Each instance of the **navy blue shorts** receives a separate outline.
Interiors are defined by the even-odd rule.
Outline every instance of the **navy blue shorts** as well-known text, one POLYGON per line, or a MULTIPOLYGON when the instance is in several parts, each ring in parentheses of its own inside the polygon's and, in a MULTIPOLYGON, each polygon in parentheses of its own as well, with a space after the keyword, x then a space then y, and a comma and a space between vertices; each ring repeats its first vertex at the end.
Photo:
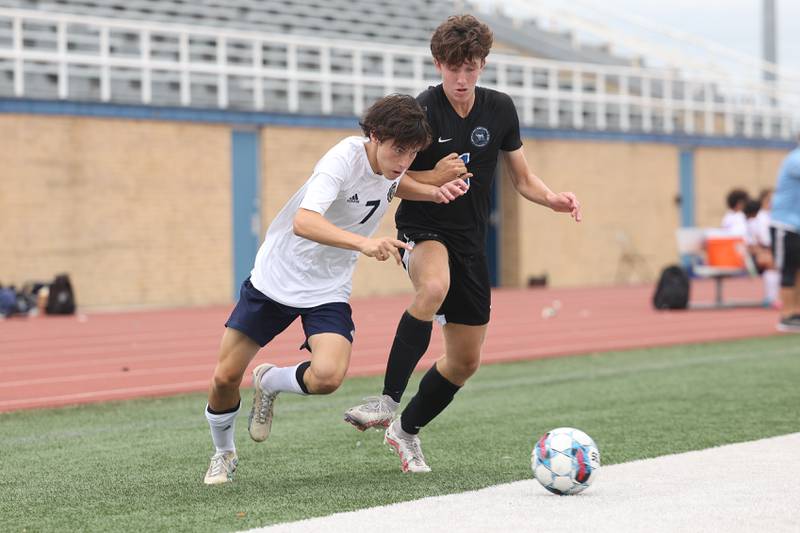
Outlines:
POLYGON ((306 340, 301 347, 311 350, 307 341, 310 336, 321 333, 338 333, 352 343, 355 329, 350 304, 342 302, 333 302, 310 308, 298 308, 287 306, 270 299, 253 286, 248 278, 241 285, 240 298, 227 321, 225 326, 242 332, 263 347, 292 323, 300 315, 306 340))

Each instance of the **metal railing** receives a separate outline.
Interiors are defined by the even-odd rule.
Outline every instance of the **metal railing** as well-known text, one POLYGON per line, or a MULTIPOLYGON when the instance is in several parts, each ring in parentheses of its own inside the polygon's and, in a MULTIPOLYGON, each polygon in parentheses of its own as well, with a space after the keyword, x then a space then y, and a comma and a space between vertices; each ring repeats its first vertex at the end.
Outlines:
MULTIPOLYGON (((329 40, 303 36, 264 34, 226 29, 111 19, 26 10, 0 9, 0 96, 201 107, 314 114, 359 115, 374 100, 390 92, 415 93, 440 81, 427 48, 354 41, 329 40)), ((711 74, 702 76, 673 69, 655 69, 558 62, 492 53, 480 84, 506 92, 514 99, 523 126, 611 131, 739 136, 777 139, 790 137, 798 128, 799 94, 774 84, 736 80, 711 74)))

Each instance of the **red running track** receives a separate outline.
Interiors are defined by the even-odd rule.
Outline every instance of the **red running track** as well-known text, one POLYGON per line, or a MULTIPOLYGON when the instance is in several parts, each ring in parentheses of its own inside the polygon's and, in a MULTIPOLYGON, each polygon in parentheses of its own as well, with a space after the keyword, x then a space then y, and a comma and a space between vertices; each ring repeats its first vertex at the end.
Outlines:
MULTIPOLYGON (((150 311, 89 313, 68 317, 17 318, 0 321, 0 412, 7 411, 200 391, 206 390, 214 367, 224 322, 231 307, 216 307, 150 311)), ((772 335, 777 316, 774 310, 754 308, 748 309, 669 312, 655 312, 650 305, 652 286, 610 287, 606 288, 498 290, 493 293, 493 312, 482 360, 488 363, 637 348, 772 335), (557 299, 562 305, 557 315, 544 319, 542 311, 557 299)), ((350 376, 382 373, 397 321, 410 300, 410 294, 396 297, 357 299, 352 302, 357 333, 349 372, 350 376)), ((256 362, 297 363, 306 356, 298 351, 303 336, 298 321, 258 354, 256 362)), ((726 281, 726 298, 759 299, 760 281, 743 279, 726 281)), ((428 367, 442 352, 441 330, 435 326, 431 346, 420 365, 428 367)), ((692 289, 693 300, 710 300, 713 292, 710 283, 694 282, 692 289)))

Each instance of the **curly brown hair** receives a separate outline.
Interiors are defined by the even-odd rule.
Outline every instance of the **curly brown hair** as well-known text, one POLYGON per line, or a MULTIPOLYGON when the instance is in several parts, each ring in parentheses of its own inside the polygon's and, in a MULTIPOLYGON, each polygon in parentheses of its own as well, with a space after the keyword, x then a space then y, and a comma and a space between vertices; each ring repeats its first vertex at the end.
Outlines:
POLYGON ((489 53, 493 43, 493 34, 489 27, 471 15, 458 15, 449 17, 446 21, 439 25, 432 36, 430 46, 433 57, 440 63, 453 66, 458 66, 473 60, 485 60, 489 53))
POLYGON ((401 94, 391 94, 376 101, 366 112, 363 118, 359 123, 365 136, 374 135, 377 140, 381 142, 391 140, 397 145, 404 148, 411 148, 420 151, 428 147, 432 140, 432 132, 427 120, 425 112, 415 98, 409 95, 401 94))

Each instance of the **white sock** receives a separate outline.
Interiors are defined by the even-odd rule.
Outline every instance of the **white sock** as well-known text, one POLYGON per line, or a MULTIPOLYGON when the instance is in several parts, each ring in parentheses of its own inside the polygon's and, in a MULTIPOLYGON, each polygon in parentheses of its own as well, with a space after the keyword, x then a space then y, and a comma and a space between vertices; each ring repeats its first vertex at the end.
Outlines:
POLYGON ((781 276, 777 270, 767 270, 762 274, 764 285, 764 292, 766 300, 773 303, 779 301, 780 282, 781 276))
POLYGON ((275 367, 266 372, 262 378, 261 383, 262 389, 272 392, 288 392, 302 395, 306 395, 297 380, 296 375, 297 369, 302 363, 291 367, 275 367))
POLYGON ((235 452, 234 438, 235 430, 235 419, 241 407, 241 403, 235 411, 219 414, 209 413, 207 404, 205 414, 209 424, 213 443, 217 452, 230 451, 235 452))

